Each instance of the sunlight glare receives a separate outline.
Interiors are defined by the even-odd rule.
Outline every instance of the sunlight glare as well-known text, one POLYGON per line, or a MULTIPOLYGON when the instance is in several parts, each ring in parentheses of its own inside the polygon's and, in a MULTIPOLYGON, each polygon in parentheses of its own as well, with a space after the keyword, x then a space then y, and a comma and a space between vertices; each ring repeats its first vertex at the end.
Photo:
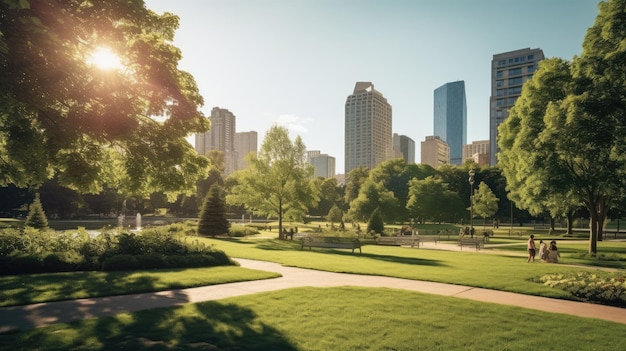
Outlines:
POLYGON ((119 56, 110 49, 106 47, 98 47, 92 54, 88 62, 93 65, 100 69, 105 70, 111 70, 120 69, 123 67, 119 56))

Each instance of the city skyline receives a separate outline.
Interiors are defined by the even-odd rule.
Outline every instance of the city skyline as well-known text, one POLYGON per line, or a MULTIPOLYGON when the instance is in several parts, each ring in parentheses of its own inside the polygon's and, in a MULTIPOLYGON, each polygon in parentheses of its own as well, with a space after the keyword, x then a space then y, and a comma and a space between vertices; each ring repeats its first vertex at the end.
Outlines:
POLYGON ((370 81, 385 95, 393 109, 393 132, 411 137, 416 143, 416 154, 420 155, 420 142, 433 133, 433 90, 447 82, 464 80, 466 87, 468 130, 467 142, 489 139, 490 66, 493 55, 529 47, 542 49, 547 57, 559 57, 569 60, 580 54, 585 33, 595 20, 598 1, 582 0, 565 3, 533 0, 522 3, 511 1, 486 1, 478 3, 455 0, 442 2, 412 1, 313 1, 187 0, 181 3, 162 0, 146 0, 146 6, 158 13, 171 12, 182 18, 173 43, 182 50, 181 69, 193 74, 206 101, 202 111, 208 116, 214 106, 225 107, 237 115, 239 130, 257 130, 261 144, 267 130, 275 123, 288 127, 291 139, 300 134, 308 150, 318 150, 335 158, 338 172, 344 169, 344 99, 357 81, 370 81))

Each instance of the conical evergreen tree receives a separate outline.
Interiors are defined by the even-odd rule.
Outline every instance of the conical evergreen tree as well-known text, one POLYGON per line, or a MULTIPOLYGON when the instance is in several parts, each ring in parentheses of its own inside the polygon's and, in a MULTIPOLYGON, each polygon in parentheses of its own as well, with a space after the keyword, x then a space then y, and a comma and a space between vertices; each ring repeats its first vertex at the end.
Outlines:
POLYGON ((37 193, 33 202, 30 206, 29 213, 25 222, 25 226, 27 226, 39 229, 44 229, 48 227, 48 222, 44 211, 41 203, 39 193, 37 193))
POLYGON ((197 231, 198 235, 209 236, 207 235, 214 236, 229 233, 230 224, 226 217, 226 205, 221 188, 218 184, 213 184, 205 198, 201 212, 199 216, 198 230, 197 231))
POLYGON ((382 216, 380 212, 380 208, 377 207, 372 214, 368 222, 367 229, 367 233, 371 233, 382 234, 384 230, 384 222, 382 216))

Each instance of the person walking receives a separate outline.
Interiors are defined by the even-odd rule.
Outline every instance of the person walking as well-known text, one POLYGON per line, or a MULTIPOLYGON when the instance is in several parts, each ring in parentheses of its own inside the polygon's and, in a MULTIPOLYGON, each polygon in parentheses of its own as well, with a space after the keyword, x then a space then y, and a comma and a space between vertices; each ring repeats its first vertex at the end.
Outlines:
POLYGON ((531 234, 527 244, 528 252, 529 255, 528 258, 527 262, 534 262, 534 260, 536 253, 536 248, 534 240, 534 236, 535 235, 531 234))

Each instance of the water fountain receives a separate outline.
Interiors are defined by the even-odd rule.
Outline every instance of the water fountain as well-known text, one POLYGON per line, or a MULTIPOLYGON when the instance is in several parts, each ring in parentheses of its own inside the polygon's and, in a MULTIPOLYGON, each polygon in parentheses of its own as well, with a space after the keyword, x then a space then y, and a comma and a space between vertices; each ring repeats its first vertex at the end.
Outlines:
POLYGON ((141 214, 138 212, 136 215, 136 229, 137 231, 141 230, 141 214))

